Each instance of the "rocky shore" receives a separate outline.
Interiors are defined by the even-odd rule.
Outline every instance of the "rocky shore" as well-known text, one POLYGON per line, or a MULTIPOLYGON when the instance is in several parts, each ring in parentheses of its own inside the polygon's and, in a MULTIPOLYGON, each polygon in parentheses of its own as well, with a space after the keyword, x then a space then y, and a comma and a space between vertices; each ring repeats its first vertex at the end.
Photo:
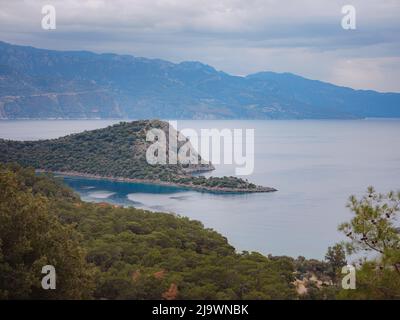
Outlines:
POLYGON ((123 182, 134 183, 143 183, 164 186, 168 186, 184 188, 195 190, 203 192, 226 193, 258 193, 273 192, 278 190, 270 187, 257 186, 254 188, 241 188, 219 187, 214 187, 198 185, 195 185, 191 183, 180 183, 157 180, 147 179, 128 178, 120 177, 103 176, 72 171, 54 171, 41 169, 37 169, 36 172, 39 173, 51 173, 62 176, 78 177, 91 179, 106 180, 123 182))

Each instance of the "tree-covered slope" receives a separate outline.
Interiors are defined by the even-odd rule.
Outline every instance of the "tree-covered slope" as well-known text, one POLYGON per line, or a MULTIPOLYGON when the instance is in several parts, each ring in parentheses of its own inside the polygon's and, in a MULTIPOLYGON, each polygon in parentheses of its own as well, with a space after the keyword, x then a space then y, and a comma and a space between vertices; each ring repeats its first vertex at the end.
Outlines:
POLYGON ((152 143, 145 140, 147 131, 153 129, 160 129, 164 131, 168 140, 169 123, 156 120, 142 121, 125 122, 105 128, 70 135, 57 139, 21 142, 0 139, 0 162, 7 163, 16 162, 24 166, 30 166, 37 169, 67 174, 86 175, 90 177, 114 178, 166 183, 189 187, 197 189, 226 192, 244 191, 249 192, 257 192, 274 191, 274 189, 259 187, 247 181, 234 177, 214 177, 208 178, 190 175, 194 171, 209 171, 215 169, 210 163, 186 164, 160 164, 150 165, 146 159, 146 150, 152 143))
POLYGON ((255 252, 236 252, 224 237, 212 230, 206 228, 199 222, 171 214, 150 212, 134 208, 123 208, 104 203, 95 204, 82 202, 78 196, 51 175, 37 175, 32 169, 0 164, 0 299, 219 299, 400 299, 400 254, 397 218, 399 211, 400 195, 393 192, 386 195, 379 194, 371 189, 360 201, 352 197, 349 205, 354 215, 351 221, 341 227, 351 242, 346 244, 349 248, 368 251, 384 249, 375 260, 357 262, 356 289, 348 291, 342 287, 342 267, 348 263, 342 245, 338 244, 329 248, 324 262, 313 259, 265 256, 255 252), (49 264, 56 268, 57 290, 42 290, 41 285, 41 267, 49 264))
POLYGON ((5 162, 18 162, 23 165, 46 170, 67 172, 72 171, 109 177, 141 178, 167 180, 176 175, 185 175, 182 166, 156 165, 152 166, 147 163, 145 156, 146 147, 150 145, 146 140, 146 131, 152 128, 162 128, 168 131, 168 123, 157 121, 136 121, 138 122, 122 123, 105 128, 69 135, 58 139, 22 142, 1 140, 1 149, 2 153, 0 161, 5 162))
POLYGON ((268 258, 257 253, 237 253, 224 237, 212 230, 204 228, 200 222, 170 214, 150 212, 133 208, 122 208, 104 204, 85 203, 51 176, 36 175, 33 169, 25 169, 14 165, 8 166, 0 165, 1 204, 0 209, 0 298, 49 298, 144 299, 274 299, 296 298, 296 292, 292 283, 294 268, 293 260, 288 258, 268 258), (40 289, 41 263, 54 265, 59 275, 59 289, 51 292, 40 289), (79 260, 83 254, 86 261, 79 260))
POLYGON ((53 180, 35 176, 34 170, 25 170, 17 166, 7 167, 0 165, 0 300, 5 299, 87 299, 91 298, 94 287, 94 269, 86 260, 86 254, 80 243, 81 235, 73 226, 61 222, 54 212, 54 199, 59 199, 66 202, 79 200, 72 193, 53 180), (56 290, 43 290, 41 284, 43 276, 41 268, 49 264, 56 268, 56 290))
POLYGON ((380 93, 373 91, 355 90, 308 79, 287 73, 262 72, 246 76, 234 76, 217 70, 210 66, 197 62, 183 62, 177 64, 157 59, 149 59, 125 55, 109 54, 100 54, 78 51, 59 51, 39 49, 0 42, 0 118, 6 119, 27 118, 123 118, 146 119, 152 118, 173 119, 291 119, 387 117, 400 117, 400 93, 380 93))

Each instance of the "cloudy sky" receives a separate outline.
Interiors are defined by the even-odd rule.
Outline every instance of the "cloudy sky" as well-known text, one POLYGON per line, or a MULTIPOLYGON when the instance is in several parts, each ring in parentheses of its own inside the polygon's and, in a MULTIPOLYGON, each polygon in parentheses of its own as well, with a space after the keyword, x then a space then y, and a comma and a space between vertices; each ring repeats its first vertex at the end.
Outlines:
POLYGON ((45 0, 0 0, 0 40, 13 43, 53 49, 83 50, 129 54, 173 61, 196 60, 206 63, 231 74, 244 75, 260 71, 292 72, 306 77, 357 88, 400 92, 400 0, 45 0), (42 7, 45 3, 56 7, 57 19, 57 30, 45 30, 41 29, 42 7), (356 10, 356 30, 344 30, 341 26, 342 15, 341 10, 343 5, 353 5, 356 10))

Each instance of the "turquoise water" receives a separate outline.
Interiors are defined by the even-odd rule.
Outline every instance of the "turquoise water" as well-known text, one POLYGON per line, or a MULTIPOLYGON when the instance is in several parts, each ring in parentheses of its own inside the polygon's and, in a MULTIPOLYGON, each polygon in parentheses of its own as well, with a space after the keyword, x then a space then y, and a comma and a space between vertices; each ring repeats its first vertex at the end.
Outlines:
MULTIPOLYGON (((227 237, 230 243, 240 250, 258 251, 266 254, 314 257, 322 259, 328 246, 343 238, 337 231, 337 224, 352 218, 345 206, 348 196, 352 194, 361 195, 368 185, 374 185, 379 191, 400 190, 400 120, 360 120, 356 121, 178 121, 178 129, 189 128, 251 128, 255 129, 255 171, 248 179, 258 184, 278 188, 276 193, 227 195, 204 193, 177 188, 140 184, 133 184, 90 179, 66 178, 66 182, 82 195, 83 200, 100 202, 106 201, 127 206, 131 205, 155 211, 172 212, 202 221, 206 227, 213 228, 227 237)), ((70 133, 99 128, 119 121, 0 121, 0 137, 5 138, 23 140, 54 138, 70 133)), ((217 176, 234 175, 235 169, 234 165, 216 165, 216 170, 209 174, 217 176)))

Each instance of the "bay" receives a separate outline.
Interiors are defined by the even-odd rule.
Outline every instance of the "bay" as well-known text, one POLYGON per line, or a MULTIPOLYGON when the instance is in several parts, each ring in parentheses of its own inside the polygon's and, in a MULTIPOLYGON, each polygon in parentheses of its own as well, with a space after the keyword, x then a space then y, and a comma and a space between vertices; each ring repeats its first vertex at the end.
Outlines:
MULTIPOLYGON (((78 178, 65 178, 65 182, 77 191, 85 201, 109 202, 126 206, 134 206, 155 211, 171 212, 199 220, 207 227, 215 229, 228 238, 229 242, 239 250, 258 251, 265 254, 297 256, 302 255, 308 258, 323 258, 328 246, 343 239, 337 228, 338 224, 350 219, 351 215, 345 205, 350 194, 361 195, 370 184, 382 192, 400 189, 400 120, 372 119, 368 120, 344 120, 238 121, 178 121, 178 129, 191 128, 198 130, 204 128, 255 129, 255 165, 253 174, 245 177, 258 184, 278 188, 277 192, 271 193, 226 195, 198 192, 179 188, 78 178)), ((55 138, 71 133, 100 128, 120 121, 116 120, 2 120, 0 124, 0 138, 19 140, 31 140, 55 138)), ((206 175, 216 176, 235 175, 235 165, 216 165, 216 170, 206 175)))

